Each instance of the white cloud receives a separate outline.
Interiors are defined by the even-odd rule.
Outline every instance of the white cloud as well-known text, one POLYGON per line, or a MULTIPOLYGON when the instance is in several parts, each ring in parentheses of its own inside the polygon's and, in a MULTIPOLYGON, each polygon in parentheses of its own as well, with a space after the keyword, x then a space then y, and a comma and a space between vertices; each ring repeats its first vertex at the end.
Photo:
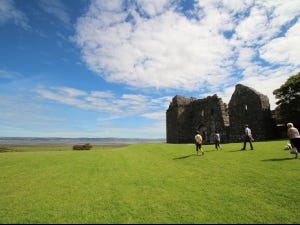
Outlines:
POLYGON ((245 1, 227 0, 195 1, 194 11, 188 15, 198 15, 189 17, 178 11, 180 1, 140 1, 136 4, 129 3, 125 9, 123 0, 116 0, 107 5, 103 4, 103 1, 93 1, 87 13, 78 20, 75 39, 82 52, 82 58, 88 67, 109 82, 121 83, 132 87, 166 89, 185 91, 200 91, 204 89, 212 92, 219 93, 220 97, 228 98, 228 90, 232 90, 237 83, 243 83, 267 95, 274 103, 272 91, 280 86, 279 82, 283 83, 288 77, 300 69, 299 56, 299 23, 296 18, 300 16, 300 1, 285 1, 275 0, 245 1))
POLYGON ((150 16, 156 16, 161 13, 163 13, 167 6, 169 6, 169 5, 171 1, 169 0, 151 0, 153 1, 145 0, 140 0, 136 2, 138 3, 137 4, 141 9, 144 13, 150 16))
POLYGON ((143 117, 151 119, 161 121, 162 119, 165 123, 165 120, 166 110, 162 110, 164 111, 153 112, 151 113, 147 113, 143 114, 143 117))
POLYGON ((299 16, 299 12, 300 2, 297 0, 281 1, 283 0, 276 0, 272 1, 267 0, 263 1, 262 1, 269 9, 273 9, 272 18, 271 24, 274 24, 274 26, 279 26, 279 27, 283 26, 299 16))
POLYGON ((300 21, 299 21, 289 29, 285 36, 273 39, 273 40, 261 48, 260 53, 261 57, 266 60, 272 63, 285 64, 287 64, 300 65, 300 30, 300 21))
POLYGON ((92 110, 101 113, 106 116, 102 118, 115 118, 126 117, 134 115, 150 119, 158 119, 151 116, 154 112, 159 111, 165 111, 172 97, 161 97, 156 99, 146 95, 124 94, 120 97, 116 96, 109 91, 108 92, 102 91, 95 91, 87 92, 72 88, 66 87, 59 87, 43 88, 41 87, 35 90, 40 96, 46 99, 52 100, 56 102, 69 105, 83 109, 88 110, 92 110))
POLYGON ((58 19, 62 22, 67 25, 70 25, 70 17, 66 10, 66 9, 62 1, 60 0, 50 0, 52 1, 44 0, 39 0, 38 2, 41 8, 46 12, 51 15, 52 15, 58 19))
POLYGON ((96 137, 153 138, 160 138, 165 136, 165 121, 160 118, 157 123, 156 118, 147 117, 147 112, 151 113, 154 110, 161 107, 167 99, 159 98, 151 100, 149 96, 131 95, 124 95, 117 106, 111 102, 118 99, 111 92, 97 91, 87 92, 67 87, 53 87, 48 89, 40 87, 37 91, 41 98, 37 98, 30 95, 30 93, 10 94, 0 94, 0 136, 24 136, 47 137, 96 137), (141 103, 139 98, 150 101, 150 106, 144 108, 140 111, 136 111, 136 114, 128 109, 141 103), (90 113, 85 113, 83 117, 80 110, 72 109, 72 114, 66 106, 66 105, 90 111, 90 113), (142 118, 148 119, 146 124, 137 124, 136 120, 142 120, 142 118), (50 100, 62 104, 62 107, 54 107, 50 100), (96 115, 92 112, 97 112, 98 120, 86 115, 96 115), (92 101, 87 100, 90 97, 95 97, 92 101), (127 120, 132 120, 133 122, 127 124, 127 120), (121 120, 126 116, 126 121, 121 120), (46 98, 47 104, 43 104, 46 98))
POLYGON ((130 13, 134 16, 134 23, 124 22, 127 14, 118 12, 108 14, 100 10, 97 15, 93 17, 95 13, 95 7, 90 7, 93 8, 93 13, 80 19, 77 25, 77 43, 82 47, 83 57, 89 68, 96 72, 107 80, 113 82, 125 83, 130 86, 145 87, 188 89, 195 90, 201 86, 205 81, 214 86, 215 81, 214 76, 221 74, 226 77, 226 71, 222 65, 231 55, 231 47, 226 39, 221 35, 217 35, 199 23, 193 22, 184 16, 177 13, 175 11, 169 10, 150 19, 146 19, 135 11, 130 13))
POLYGON ((11 80, 17 79, 23 76, 19 73, 12 71, 10 71, 0 70, 0 79, 4 79, 11 80))
MULTIPOLYGON (((158 138, 165 137, 165 128, 166 110, 172 100, 172 96, 167 96, 154 98, 153 96, 148 95, 125 93, 119 96, 109 91, 83 91, 78 89, 67 87, 40 87, 35 90, 40 96, 39 101, 47 100, 50 111, 51 109, 51 102, 62 104, 65 112, 69 109, 64 107, 66 105, 91 112, 93 115, 96 111, 97 119, 91 123, 86 117, 76 119, 76 124, 65 126, 63 121, 59 124, 60 128, 52 131, 51 136, 60 135, 62 136, 73 137, 87 136, 92 137, 116 137, 133 138, 137 137, 144 138, 158 138), (76 132, 74 130, 76 125, 76 132)), ((71 120, 69 118, 59 115, 66 120, 71 120)), ((4 114, 2 118, 6 118, 4 114)))
POLYGON ((87 94, 81 91, 66 87, 60 87, 56 88, 46 89, 40 88, 36 90, 38 94, 47 99, 48 99, 62 103, 75 106, 82 108, 87 109, 90 107, 87 103, 88 102, 85 101, 80 97, 88 95, 87 94))
POLYGON ((94 13, 97 13, 99 9, 102 10, 106 11, 121 12, 124 8, 124 3, 122 1, 118 0, 111 0, 109 1, 97 1, 93 2, 93 6, 90 9, 91 11, 96 10, 94 13))
POLYGON ((256 45, 266 41, 263 39, 269 39, 268 34, 266 34, 266 30, 269 30, 268 23, 268 21, 266 9, 257 7, 253 7, 251 10, 249 17, 245 17, 244 20, 241 21, 236 28, 236 37, 239 41, 240 39, 244 45, 249 46, 256 45))
POLYGON ((24 13, 17 9, 13 0, 4 0, 0 1, 0 25, 1 25, 12 22, 15 24, 20 26, 24 28, 25 29, 30 29, 30 27, 28 24, 28 19, 24 13))
POLYGON ((240 68, 245 69, 243 68, 247 68, 252 65, 252 61, 253 61, 256 54, 255 50, 251 48, 247 47, 241 47, 239 50, 238 55, 237 62, 236 60, 236 65, 240 68))

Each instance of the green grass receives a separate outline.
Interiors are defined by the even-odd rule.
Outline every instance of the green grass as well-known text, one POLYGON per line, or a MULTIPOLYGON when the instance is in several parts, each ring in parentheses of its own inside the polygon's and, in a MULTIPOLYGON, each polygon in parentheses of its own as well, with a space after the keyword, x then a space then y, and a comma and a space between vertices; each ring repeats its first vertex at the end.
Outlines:
POLYGON ((0 153, 0 223, 123 223, 199 223, 299 223, 300 193, 300 174, 299 167, 300 159, 294 159, 294 156, 283 150, 286 140, 266 142, 254 142, 255 151, 240 151, 242 143, 222 144, 223 150, 217 152, 212 145, 204 145, 205 156, 196 156, 194 145, 153 143, 138 144, 122 147, 109 148, 95 147, 89 151, 72 151, 66 147, 50 146, 29 147, 21 152, 8 152, 0 153))
MULTIPOLYGON (((0 145, 0 153, 3 152, 22 152, 49 151, 72 151, 72 146, 74 145, 68 144, 43 144, 39 145, 0 145)), ((116 148, 126 146, 128 146, 128 144, 108 144, 106 145, 92 145, 94 149, 98 150, 102 150, 116 148)))

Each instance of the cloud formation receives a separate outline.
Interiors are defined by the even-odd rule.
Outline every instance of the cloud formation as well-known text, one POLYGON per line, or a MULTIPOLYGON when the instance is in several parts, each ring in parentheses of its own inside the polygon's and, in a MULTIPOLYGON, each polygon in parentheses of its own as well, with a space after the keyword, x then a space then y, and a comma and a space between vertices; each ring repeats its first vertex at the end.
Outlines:
POLYGON ((0 69, 0 80, 2 79, 11 80, 18 79, 22 77, 23 76, 19 73, 13 71, 9 71, 3 70, 0 69))
POLYGON ((67 12, 66 8, 61 0, 50 0, 52 1, 44 0, 39 0, 38 2, 41 8, 47 13, 55 17, 59 20, 66 25, 70 25, 71 23, 70 17, 68 13, 67 12))
POLYGON ((237 83, 244 83, 271 97, 273 90, 277 88, 291 75, 295 74, 300 68, 299 13, 300 2, 296 0, 286 1, 238 1, 234 0, 222 1, 218 0, 208 1, 194 1, 193 5, 182 5, 182 1, 165 0, 161 1, 132 1, 112 0, 107 4, 100 0, 92 2, 86 14, 79 19, 76 25, 76 32, 75 39, 82 52, 82 58, 90 70, 95 72, 109 82, 121 83, 133 87, 194 91, 204 89, 216 93, 225 94, 237 83), (261 85, 261 81, 268 81, 268 86, 261 85))
POLYGON ((109 91, 92 91, 88 92, 68 87, 58 87, 46 88, 40 87, 35 91, 42 97, 57 102, 73 106, 83 109, 88 110, 92 110, 103 114, 102 120, 105 118, 114 118, 127 117, 135 115, 139 115, 141 117, 163 121, 165 120, 165 110, 168 106, 173 97, 166 96, 168 97, 153 98, 149 96, 144 95, 124 94, 121 96, 117 96, 109 91))
POLYGON ((24 13, 17 9, 13 0, 2 0, 4 1, 0 1, 0 25, 3 25, 9 23, 13 23, 24 28, 25 29, 30 29, 30 27, 28 24, 28 19, 24 13))

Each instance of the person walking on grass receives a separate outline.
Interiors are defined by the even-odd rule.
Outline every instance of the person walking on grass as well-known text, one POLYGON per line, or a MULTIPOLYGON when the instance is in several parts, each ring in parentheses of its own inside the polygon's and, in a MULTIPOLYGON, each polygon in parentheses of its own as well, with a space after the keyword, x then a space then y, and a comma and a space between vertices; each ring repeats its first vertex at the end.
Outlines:
POLYGON ((288 129, 287 134, 290 141, 291 146, 293 151, 290 152, 293 154, 295 154, 295 158, 298 158, 298 154, 300 151, 300 135, 298 129, 295 127, 294 127, 293 123, 287 123, 287 127, 288 129))
POLYGON ((215 148, 218 150, 221 150, 222 149, 220 145, 220 134, 217 130, 215 133, 214 140, 215 144, 215 148))
POLYGON ((244 137, 243 148, 240 150, 245 150, 246 148, 246 143, 249 142, 251 150, 253 150, 253 145, 252 143, 254 139, 253 139, 252 135, 251 130, 246 123, 244 133, 244 137))
POLYGON ((204 150, 203 152, 202 145, 203 139, 199 131, 196 131, 195 139, 195 143, 197 155, 198 155, 199 151, 200 151, 203 156, 204 154, 204 150))

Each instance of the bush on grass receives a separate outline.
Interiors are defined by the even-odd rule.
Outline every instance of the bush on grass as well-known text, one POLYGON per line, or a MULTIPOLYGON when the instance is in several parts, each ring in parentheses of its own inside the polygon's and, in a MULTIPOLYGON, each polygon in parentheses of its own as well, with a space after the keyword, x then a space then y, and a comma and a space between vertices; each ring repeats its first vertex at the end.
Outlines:
POLYGON ((73 146, 73 150, 90 150, 92 147, 92 145, 88 143, 80 145, 78 144, 73 146))

